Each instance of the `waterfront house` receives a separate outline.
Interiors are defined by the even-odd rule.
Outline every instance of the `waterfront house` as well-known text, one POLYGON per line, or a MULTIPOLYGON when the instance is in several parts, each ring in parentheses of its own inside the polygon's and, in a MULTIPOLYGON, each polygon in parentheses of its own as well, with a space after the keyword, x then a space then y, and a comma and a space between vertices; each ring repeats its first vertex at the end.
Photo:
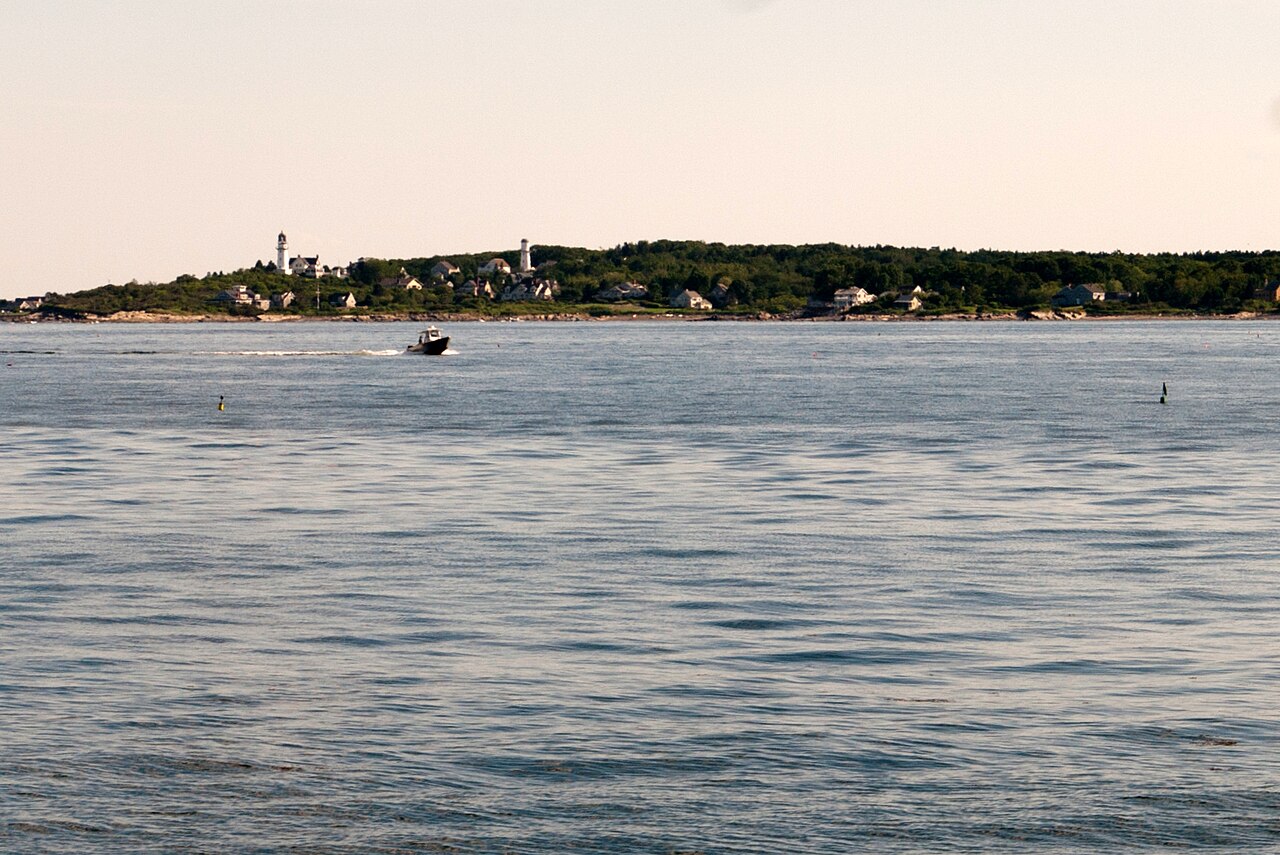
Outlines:
POLYGON ((864 305, 875 301, 877 297, 860 287, 855 287, 836 290, 834 294, 833 305, 836 310, 844 311, 856 306, 864 305))
POLYGON ((1280 302, 1280 281, 1273 280, 1266 283, 1255 289, 1253 295, 1254 299, 1272 302, 1280 302))
POLYGON ((404 267, 400 267, 398 276, 392 277, 385 277, 379 280, 379 284, 385 288, 407 291, 414 290, 421 291, 423 287, 421 282, 409 274, 404 267))
POLYGON ((1106 298, 1106 290, 1103 285, 1096 283, 1089 283, 1085 284, 1076 284, 1063 287, 1050 299, 1053 306, 1079 306, 1088 305, 1095 301, 1103 302, 1106 298))
POLYGON ((701 310, 709 310, 713 308, 711 303, 703 297, 696 291, 688 289, 684 289, 672 297, 669 302, 670 306, 678 308, 687 308, 701 310))
POLYGON ((636 300, 642 300, 648 297, 649 292, 646 286, 635 282, 624 282, 600 291, 596 296, 598 300, 609 302, 636 300))
POLYGON ((711 289, 705 297, 716 309, 724 308, 737 304, 737 299, 729 289, 733 282, 726 277, 719 280, 711 289))
POLYGON ((898 296, 893 303, 893 307, 909 311, 915 311, 921 308, 923 304, 918 294, 914 291, 906 291, 898 296))
POLYGON ((296 295, 291 290, 286 292, 273 294, 270 299, 270 305, 272 308, 283 309, 289 308, 296 300, 296 295))
POLYGON ((357 302, 353 293, 349 292, 344 293, 339 292, 330 296, 329 301, 330 306, 336 308, 344 308, 348 309, 356 307, 357 302))

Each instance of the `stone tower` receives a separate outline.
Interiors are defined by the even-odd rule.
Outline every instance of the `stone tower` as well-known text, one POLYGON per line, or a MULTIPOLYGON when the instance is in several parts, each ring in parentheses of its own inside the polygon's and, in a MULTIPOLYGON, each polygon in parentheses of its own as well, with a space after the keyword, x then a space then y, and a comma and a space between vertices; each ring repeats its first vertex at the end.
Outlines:
POLYGON ((285 233, 281 232, 278 237, 277 248, 277 259, 276 266, 278 271, 287 274, 291 272, 288 266, 287 251, 287 241, 285 233))

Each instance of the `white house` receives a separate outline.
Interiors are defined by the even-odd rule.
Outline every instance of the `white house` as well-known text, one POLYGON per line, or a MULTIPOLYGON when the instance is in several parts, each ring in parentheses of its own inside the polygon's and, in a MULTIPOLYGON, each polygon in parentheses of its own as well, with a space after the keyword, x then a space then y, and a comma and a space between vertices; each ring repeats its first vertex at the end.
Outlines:
POLYGON ((873 302, 878 298, 861 287, 838 289, 834 292, 833 305, 838 310, 843 310, 873 302))
POLYGON ((287 291, 282 293, 273 294, 270 299, 270 303, 271 307, 281 309, 289 308, 296 301, 296 295, 291 291, 287 291))
POLYGON ((300 256, 292 259, 289 264, 289 268, 292 275, 311 278, 318 278, 319 271, 318 262, 318 256, 310 257, 304 257, 300 256))
POLYGON ((340 292, 331 296, 329 300, 330 307, 339 308, 354 308, 357 303, 353 293, 349 292, 344 294, 340 292))
POLYGON ((919 310, 923 304, 918 295, 913 291, 907 291, 898 296, 893 303, 894 307, 911 311, 919 310))
POLYGON ((711 303, 696 291, 684 289, 670 299, 669 303, 672 307, 681 308, 687 308, 701 310, 709 310, 713 308, 711 303))

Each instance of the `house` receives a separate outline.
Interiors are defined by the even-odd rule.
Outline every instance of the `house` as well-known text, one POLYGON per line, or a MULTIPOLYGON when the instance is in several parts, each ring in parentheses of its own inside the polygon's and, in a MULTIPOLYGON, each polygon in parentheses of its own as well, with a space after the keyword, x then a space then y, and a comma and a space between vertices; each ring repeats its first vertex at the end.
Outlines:
POLYGON ((44 299, 41 297, 34 296, 18 299, 14 308, 18 311, 29 311, 41 308, 44 304, 44 299))
POLYGON ((642 300, 648 297, 649 292, 646 286, 635 282, 625 282, 600 291, 596 296, 598 300, 610 302, 629 300, 642 300))
POLYGON ((1070 285, 1062 288, 1052 297, 1051 302, 1053 306, 1081 306, 1090 304, 1095 301, 1104 301, 1106 297, 1106 290, 1103 285, 1096 283, 1070 285))
POLYGON ((257 309, 263 311, 268 311, 271 307, 271 300, 255 294, 255 296, 251 304, 257 309))
POLYGON ((354 308, 357 303, 353 293, 349 292, 344 293, 338 292, 330 296, 329 301, 330 306, 336 308, 354 308))
POLYGON ((481 274, 493 275, 498 274, 508 275, 512 272, 510 264, 500 257, 495 257, 480 267, 478 271, 481 274))
POLYGON ((705 297, 716 309, 723 308, 737 304, 737 299, 730 290, 732 281, 725 278, 721 278, 705 297))
POLYGON ((482 297, 491 300, 495 298, 494 292, 491 286, 488 282, 481 282, 471 279, 456 288, 454 294, 459 297, 482 297))
POLYGON ((669 302, 670 306, 678 308, 687 308, 701 310, 709 310, 713 308, 711 303, 703 297, 696 291, 685 289, 672 297, 669 302))
POLYGON ((921 308, 923 304, 919 296, 913 291, 908 291, 898 296, 893 303, 893 307, 903 309, 907 311, 915 311, 921 308))
POLYGON ((234 288, 221 291, 213 298, 214 302, 235 304, 236 305, 252 305, 256 300, 260 299, 259 295, 253 292, 245 285, 239 285, 234 288))
POLYGON ((273 294, 270 299, 270 303, 271 307, 281 309, 289 308, 296 300, 296 295, 291 291, 287 291, 282 293, 273 294))
POLYGON ((325 266, 322 270, 317 273, 317 278, 328 276, 333 278, 342 279, 348 278, 349 272, 348 267, 338 266, 333 267, 325 266))
POLYGON ((381 287, 407 291, 414 290, 421 291, 423 287, 421 282, 414 277, 408 274, 405 268, 401 266, 398 276, 394 277, 385 277, 379 280, 381 287))
POLYGON ((856 306, 864 305, 875 301, 877 296, 860 287, 855 287, 836 290, 834 294, 833 305, 836 310, 844 311, 856 306))
POLYGON ((431 277, 437 279, 445 279, 459 273, 460 269, 449 261, 445 260, 441 260, 431 267, 430 272, 431 277))
POLYGON ((1280 302, 1280 281, 1270 281, 1255 289, 1253 295, 1254 299, 1272 302, 1280 302))

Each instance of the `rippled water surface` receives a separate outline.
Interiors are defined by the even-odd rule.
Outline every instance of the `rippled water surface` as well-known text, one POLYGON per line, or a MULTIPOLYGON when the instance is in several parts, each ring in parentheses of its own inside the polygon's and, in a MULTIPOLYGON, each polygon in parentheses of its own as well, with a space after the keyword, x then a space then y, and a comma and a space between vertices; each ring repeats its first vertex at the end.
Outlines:
POLYGON ((109 326, 0 324, 0 851, 18 852, 1000 852, 1183 848, 1257 850, 1280 848, 1277 631, 1280 488, 1274 464, 1280 411, 1280 327, 1265 323, 1150 322, 1069 324, 452 324, 457 356, 401 356, 417 328, 391 324, 109 326))

